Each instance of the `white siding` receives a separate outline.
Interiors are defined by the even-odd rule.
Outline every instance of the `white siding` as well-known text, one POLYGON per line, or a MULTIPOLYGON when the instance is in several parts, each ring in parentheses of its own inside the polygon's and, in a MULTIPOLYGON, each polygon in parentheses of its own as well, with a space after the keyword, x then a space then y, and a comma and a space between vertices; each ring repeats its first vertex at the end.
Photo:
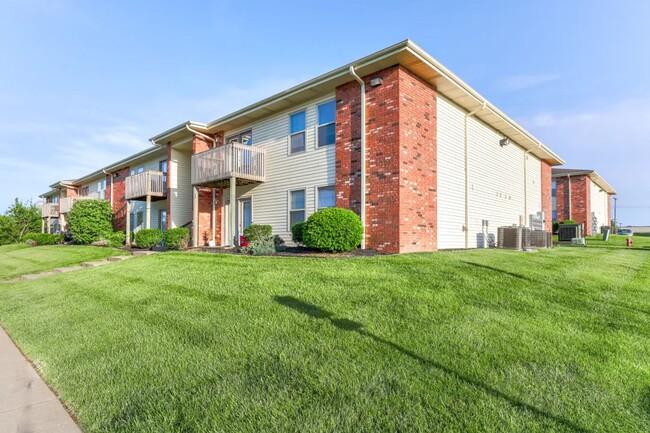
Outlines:
POLYGON ((192 221, 192 200, 191 171, 191 151, 180 151, 172 148, 171 159, 169 163, 170 183, 171 205, 171 227, 180 227, 192 221))
MULTIPOLYGON (((237 198, 252 197, 253 222, 259 224, 270 224, 274 232, 290 244, 291 237, 288 219, 288 192, 292 190, 306 189, 306 218, 316 210, 316 192, 318 187, 335 185, 335 145, 316 148, 317 105, 332 99, 335 95, 331 95, 268 118, 244 128, 225 132, 225 137, 252 128, 253 145, 265 148, 267 153, 266 166, 266 182, 260 184, 237 187, 237 198), (289 114, 306 109, 306 151, 289 156, 289 114)), ((225 228, 228 216, 227 205, 229 198, 229 189, 225 188, 223 194, 226 211, 222 213, 223 223, 221 227, 225 228)), ((227 239, 224 232, 223 240, 227 239)))
POLYGON ((596 224, 591 233, 596 234, 600 232, 600 226, 609 225, 608 216, 608 209, 609 195, 593 182, 589 180, 590 188, 590 217, 596 219, 596 224))
MULTIPOLYGON (((470 118, 468 131, 469 145, 469 248, 487 246, 486 237, 496 237, 498 227, 528 222, 529 215, 541 212, 541 162, 534 156, 529 154, 526 161, 524 150, 514 143, 501 148, 499 141, 503 136, 475 118, 470 118), (524 209, 524 163, 527 168, 527 209, 524 209), (484 230, 483 221, 487 221, 488 227, 484 230)), ((438 159, 438 249, 461 248, 465 247, 463 227, 465 222, 464 133, 465 111, 440 95, 437 108, 438 159)))

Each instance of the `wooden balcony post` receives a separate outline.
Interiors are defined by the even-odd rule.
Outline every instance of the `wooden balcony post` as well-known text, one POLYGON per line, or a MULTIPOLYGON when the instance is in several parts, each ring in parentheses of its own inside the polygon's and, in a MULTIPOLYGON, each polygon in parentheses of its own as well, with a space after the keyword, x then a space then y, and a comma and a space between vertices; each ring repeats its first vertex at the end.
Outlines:
POLYGON ((197 186, 193 186, 193 206, 192 231, 193 231, 192 235, 192 239, 193 247, 198 247, 198 236, 199 232, 198 223, 199 225, 198 216, 198 211, 199 207, 198 205, 199 195, 197 186))
POLYGON ((130 200, 126 200, 126 225, 125 223, 126 230, 126 246, 130 246, 131 244, 130 233, 131 235, 130 218, 130 200))
POLYGON ((236 179, 234 176, 230 178, 230 189, 229 193, 230 197, 230 223, 231 229, 230 231, 232 246, 239 246, 239 239, 237 231, 236 210, 237 203, 236 202, 236 179))
POLYGON ((145 228, 148 229, 150 228, 151 210, 151 196, 149 193, 146 197, 146 217, 145 228))
POLYGON ((41 233, 45 233, 45 219, 41 218, 42 224, 41 233))

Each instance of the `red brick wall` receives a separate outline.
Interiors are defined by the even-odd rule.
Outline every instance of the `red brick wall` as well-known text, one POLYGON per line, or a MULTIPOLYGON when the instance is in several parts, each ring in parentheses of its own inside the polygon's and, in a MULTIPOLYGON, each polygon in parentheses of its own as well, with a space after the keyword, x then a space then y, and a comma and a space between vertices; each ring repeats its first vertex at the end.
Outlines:
MULTIPOLYGON (((393 66, 363 78, 366 83, 366 247, 388 253, 423 251, 432 251, 437 248, 436 135, 436 91, 402 66, 393 66), (374 87, 367 85, 374 77, 382 77, 382 85, 374 87)), ((336 205, 360 213, 360 86, 355 82, 349 82, 337 88, 336 159, 336 205)))
MULTIPOLYGON (((117 231, 124 231, 126 228, 126 204, 127 202, 125 198, 125 180, 128 175, 129 177, 129 167, 125 167, 117 172, 117 176, 112 178, 113 200, 113 204, 112 208, 113 212, 113 228, 117 231)), ((106 185, 107 183, 106 197, 109 201, 111 196, 111 176, 107 174, 106 185)))
POLYGON ((552 230, 552 167, 546 162, 541 160, 541 176, 542 198, 542 211, 544 212, 545 220, 545 230, 550 231, 552 230))
POLYGON ((64 193, 63 197, 77 197, 78 195, 78 189, 73 187, 66 187, 64 191, 64 193))
MULTIPOLYGON (((221 240, 222 202, 223 188, 215 188, 215 201, 212 200, 212 188, 204 187, 199 188, 198 213, 198 245, 207 245, 212 236, 212 211, 214 208, 215 216, 214 238, 216 245, 221 245, 221 240)), ((194 154, 203 152, 212 148, 213 144, 212 140, 206 138, 195 134, 193 141, 193 152, 194 154)), ((221 131, 214 134, 215 143, 217 147, 223 145, 224 141, 224 133, 221 131)))
POLYGON ((400 252, 436 251, 437 247, 437 120, 436 90, 406 69, 400 67, 400 217, 400 252))
POLYGON ((566 219, 572 219, 579 223, 583 224, 587 235, 591 234, 590 197, 590 179, 586 176, 571 176, 570 216, 569 213, 569 195, 568 191, 569 181, 567 177, 561 177, 555 178, 557 185, 557 195, 556 199, 557 207, 557 216, 559 223, 566 219))

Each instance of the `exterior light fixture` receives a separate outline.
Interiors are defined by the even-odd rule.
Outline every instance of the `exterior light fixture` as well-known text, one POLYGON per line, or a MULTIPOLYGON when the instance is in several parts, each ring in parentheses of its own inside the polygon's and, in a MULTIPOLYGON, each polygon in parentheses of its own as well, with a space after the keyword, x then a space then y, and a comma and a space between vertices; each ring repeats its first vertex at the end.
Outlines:
POLYGON ((504 138, 499 141, 500 146, 503 147, 508 146, 511 142, 509 138, 504 138))
POLYGON ((375 77, 370 80, 370 84, 372 87, 376 87, 381 85, 383 83, 383 79, 380 77, 375 77))

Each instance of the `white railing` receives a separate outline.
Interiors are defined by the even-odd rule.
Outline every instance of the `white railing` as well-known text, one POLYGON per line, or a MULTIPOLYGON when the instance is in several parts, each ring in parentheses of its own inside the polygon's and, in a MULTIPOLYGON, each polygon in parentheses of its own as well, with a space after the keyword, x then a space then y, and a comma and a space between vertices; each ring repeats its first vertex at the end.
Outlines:
POLYGON ((59 205, 55 203, 44 203, 41 208, 41 212, 42 218, 52 217, 57 218, 58 218, 59 214, 59 205))
POLYGON ((134 199, 148 196, 157 197, 164 197, 166 194, 166 182, 164 172, 148 170, 126 178, 126 188, 125 199, 134 199))
POLYGON ((236 143, 232 143, 203 152, 192 156, 192 161, 191 176, 193 185, 199 185, 226 179, 233 177, 262 182, 265 182, 265 171, 266 149, 236 143))
POLYGON ((65 214, 69 212, 72 208, 75 202, 81 200, 95 199, 102 200, 106 200, 106 190, 90 193, 85 196, 67 197, 61 198, 59 205, 59 210, 61 214, 65 214))

